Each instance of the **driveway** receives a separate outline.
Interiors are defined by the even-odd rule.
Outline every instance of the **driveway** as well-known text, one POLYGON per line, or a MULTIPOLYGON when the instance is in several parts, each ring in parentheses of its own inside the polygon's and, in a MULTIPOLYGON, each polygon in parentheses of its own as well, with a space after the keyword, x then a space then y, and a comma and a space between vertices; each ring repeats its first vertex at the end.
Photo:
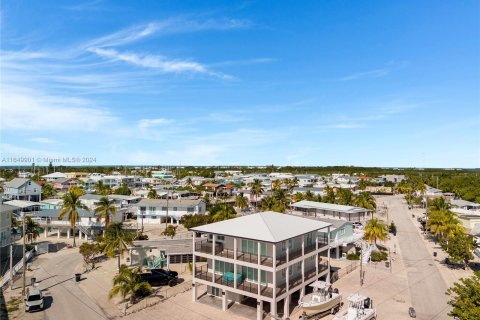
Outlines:
POLYGON ((393 219, 397 227, 398 232, 397 236, 407 274, 411 300, 413 305, 417 312, 417 319, 431 320, 450 319, 447 315, 448 309, 446 292, 447 286, 436 264, 437 263, 427 249, 425 243, 421 237, 420 233, 410 217, 411 213, 401 196, 393 196, 383 198, 380 201, 385 201, 389 209, 389 223, 393 219))

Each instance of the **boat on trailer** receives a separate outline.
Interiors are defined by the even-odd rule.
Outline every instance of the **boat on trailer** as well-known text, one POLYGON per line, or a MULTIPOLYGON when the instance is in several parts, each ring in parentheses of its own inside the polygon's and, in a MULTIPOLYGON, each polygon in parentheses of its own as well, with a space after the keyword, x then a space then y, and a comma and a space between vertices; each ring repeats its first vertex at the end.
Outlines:
POLYGON ((367 320, 376 319, 376 311, 373 307, 373 301, 369 297, 358 294, 350 294, 347 298, 349 304, 347 309, 341 313, 336 315, 333 320, 367 320))
POLYGON ((299 306, 303 309, 302 319, 307 319, 324 314, 328 313, 335 314, 339 310, 341 306, 342 298, 341 294, 339 294, 338 289, 333 289, 330 283, 322 281, 316 281, 309 285, 309 286, 313 288, 313 292, 309 294, 302 296, 299 301, 299 306))

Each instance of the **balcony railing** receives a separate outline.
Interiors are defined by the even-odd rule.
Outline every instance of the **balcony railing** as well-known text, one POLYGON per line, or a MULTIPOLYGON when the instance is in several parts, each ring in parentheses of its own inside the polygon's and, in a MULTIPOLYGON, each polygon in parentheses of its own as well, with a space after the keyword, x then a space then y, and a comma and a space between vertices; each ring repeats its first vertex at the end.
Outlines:
POLYGON ((219 243, 215 244, 215 251, 213 251, 213 243, 206 240, 201 240, 203 241, 196 242, 195 245, 195 251, 197 252, 201 252, 209 254, 211 254, 214 252, 216 255, 223 251, 223 245, 219 243))

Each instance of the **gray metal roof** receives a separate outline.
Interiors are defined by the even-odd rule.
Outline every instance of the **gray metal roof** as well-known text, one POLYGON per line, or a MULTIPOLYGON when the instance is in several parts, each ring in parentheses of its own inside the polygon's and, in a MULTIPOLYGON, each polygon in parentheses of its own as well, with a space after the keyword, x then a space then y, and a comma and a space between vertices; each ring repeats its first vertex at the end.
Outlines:
POLYGON ((152 240, 134 241, 133 244, 135 247, 156 248, 167 251, 165 253, 171 255, 174 254, 193 254, 192 243, 192 239, 162 239, 160 240, 152 240))
POLYGON ((311 201, 303 200, 292 204, 292 207, 302 208, 307 209, 311 209, 309 208, 315 209, 331 211, 347 213, 351 213, 366 212, 371 211, 371 210, 363 208, 351 206, 342 205, 327 203, 311 201))
POLYGON ((104 197, 103 195, 89 194, 85 194, 80 197, 81 200, 99 200, 103 197, 104 197))
POLYGON ((32 179, 22 178, 15 178, 5 183, 5 187, 14 188, 19 188, 25 184, 26 182, 31 180, 32 179))
POLYGON ((38 202, 34 202, 25 200, 9 200, 11 201, 6 201, 3 203, 9 205, 13 206, 24 209, 24 208, 28 208, 42 205, 38 202))
POLYGON ((277 243, 304 234, 330 226, 329 223, 308 219, 302 217, 269 211, 249 215, 192 228, 193 231, 217 234, 262 241, 273 243, 277 243))
POLYGON ((18 207, 2 203, 0 205, 0 213, 12 212, 21 209, 18 207))
MULTIPOLYGON (((200 204, 200 203, 204 201, 199 199, 197 200, 185 199, 178 200, 180 199, 169 199, 168 202, 168 207, 175 206, 181 207, 186 206, 195 206, 200 204)), ((167 206, 167 199, 148 199, 144 198, 134 205, 135 206, 167 206)))
MULTIPOLYGON (((41 217, 58 218, 61 209, 46 209, 44 210, 36 211, 31 214, 32 217, 41 217)), ((84 217, 88 218, 90 217, 94 217, 94 212, 92 211, 87 211, 79 208, 78 213, 79 217, 84 217)), ((64 219, 68 219, 65 216, 64 219)))

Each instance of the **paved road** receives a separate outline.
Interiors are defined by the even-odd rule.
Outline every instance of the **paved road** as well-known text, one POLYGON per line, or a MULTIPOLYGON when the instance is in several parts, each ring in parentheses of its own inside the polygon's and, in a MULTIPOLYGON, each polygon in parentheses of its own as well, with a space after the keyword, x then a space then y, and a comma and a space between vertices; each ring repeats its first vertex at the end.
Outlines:
POLYGON ((83 292, 73 278, 76 266, 83 261, 77 250, 73 251, 70 253, 59 255, 42 261, 36 269, 34 275, 37 279, 39 288, 44 290, 45 300, 45 311, 34 313, 27 315, 26 319, 44 319, 55 320, 59 319, 78 320, 85 320, 83 319, 95 320, 108 319, 94 301, 83 292))
POLYGON ((417 312, 417 319, 426 320, 431 320, 450 319, 447 315, 448 309, 446 292, 447 286, 440 273, 433 258, 428 251, 422 238, 410 217, 411 212, 403 202, 400 196, 383 198, 389 207, 389 222, 393 219, 397 227, 400 247, 406 268, 412 303, 417 312))

